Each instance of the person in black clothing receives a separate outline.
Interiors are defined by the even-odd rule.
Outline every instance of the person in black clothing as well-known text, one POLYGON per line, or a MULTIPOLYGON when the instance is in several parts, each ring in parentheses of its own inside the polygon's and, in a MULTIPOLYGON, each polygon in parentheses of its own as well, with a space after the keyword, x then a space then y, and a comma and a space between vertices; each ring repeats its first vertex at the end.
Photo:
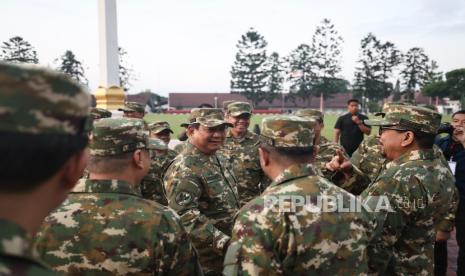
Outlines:
MULTIPOLYGON (((457 263, 457 275, 465 275, 465 148, 465 110, 461 110, 453 114, 451 124, 453 128, 453 132, 451 134, 437 140, 435 143, 442 151, 445 157, 448 161, 456 179, 456 186, 459 192, 460 199, 456 215, 456 237, 459 248, 459 251, 457 263)), ((438 240, 438 236, 435 245, 435 275, 446 275, 447 265, 447 237, 438 240)))
POLYGON ((344 115, 339 117, 335 125, 334 140, 335 143, 339 143, 343 146, 347 153, 351 156, 355 151, 363 140, 365 134, 370 135, 371 131, 370 127, 363 124, 363 120, 368 119, 368 117, 364 115, 359 113, 359 101, 356 99, 350 99, 348 102, 348 113, 344 115))

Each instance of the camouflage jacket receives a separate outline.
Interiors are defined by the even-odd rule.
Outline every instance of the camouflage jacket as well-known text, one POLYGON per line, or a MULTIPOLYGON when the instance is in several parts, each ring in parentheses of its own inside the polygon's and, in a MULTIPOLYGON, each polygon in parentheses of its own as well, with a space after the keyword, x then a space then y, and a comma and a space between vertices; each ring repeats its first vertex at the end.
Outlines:
POLYGON ((354 196, 333 184, 319 175, 312 165, 295 165, 291 166, 275 179, 262 195, 248 203, 240 210, 234 226, 231 241, 225 260, 224 274, 230 275, 359 275, 368 272, 366 249, 376 224, 372 216, 362 207, 359 212, 338 212, 321 209, 324 205, 317 205, 319 198, 331 196, 337 197, 341 204, 347 207, 352 203, 360 203, 354 196), (300 197, 305 206, 295 204, 295 211, 290 203, 295 198, 300 197), (285 199, 282 205, 289 210, 279 209, 281 199, 285 199))
POLYGON ((361 195, 366 205, 373 206, 377 203, 372 196, 386 196, 393 211, 376 213, 379 225, 382 225, 381 235, 371 242, 368 250, 370 270, 374 272, 401 275, 433 275, 433 246, 435 239, 435 227, 441 223, 448 223, 453 225, 455 211, 457 204, 457 193, 454 183, 454 178, 449 169, 442 164, 441 160, 435 157, 433 150, 418 150, 405 154, 396 160, 386 164, 385 168, 375 182, 368 187, 361 195))
POLYGON ((268 186, 271 181, 265 176, 260 166, 259 155, 258 156, 259 139, 258 135, 248 131, 243 138, 237 139, 233 137, 230 131, 228 131, 224 145, 218 153, 228 161, 237 180, 238 184, 238 189, 241 206, 245 205, 247 202, 260 195, 261 191, 268 186))
POLYGON ((381 147, 376 136, 367 136, 362 142, 357 149, 353 154, 350 161, 353 165, 360 169, 370 180, 372 182, 376 179, 385 163, 386 163, 386 159, 384 155, 381 147))
POLYGON ((31 242, 31 236, 20 226, 12 222, 0 218, 0 275, 29 275, 33 276, 38 275, 38 276, 45 275, 58 275, 40 261, 37 253, 33 248, 31 242))
POLYGON ((142 196, 147 199, 154 200, 159 203, 166 206, 167 202, 165 194, 163 187, 163 174, 166 169, 169 165, 174 159, 178 153, 173 150, 168 149, 167 153, 162 156, 154 156, 151 161, 151 166, 149 171, 142 181, 140 186, 141 188, 142 196))
POLYGON ((175 158, 167 170, 164 177, 164 183, 169 206, 179 214, 183 223, 200 255, 200 262, 206 273, 213 272, 221 273, 223 260, 223 251, 229 240, 234 216, 239 208, 239 199, 235 179, 219 160, 217 155, 205 155, 193 145, 188 143, 185 150, 175 158))
POLYGON ((201 273, 196 253, 176 215, 173 211, 154 202, 141 198, 139 191, 124 181, 118 180, 81 180, 65 202, 47 217, 37 238, 36 245, 44 261, 54 268, 54 270, 68 274, 90 274, 107 275, 111 274, 126 275, 130 274, 147 275, 188 275, 201 273))
POLYGON ((179 154, 186 148, 188 142, 187 141, 183 141, 185 142, 182 142, 176 145, 173 150, 179 154))
POLYGON ((324 177, 330 180, 334 177, 334 173, 330 171, 326 168, 326 163, 330 162, 334 156, 336 156, 338 148, 348 159, 349 157, 342 146, 336 143, 332 142, 325 138, 326 137, 321 136, 320 140, 318 153, 315 159, 315 167, 319 169, 322 173, 324 177))

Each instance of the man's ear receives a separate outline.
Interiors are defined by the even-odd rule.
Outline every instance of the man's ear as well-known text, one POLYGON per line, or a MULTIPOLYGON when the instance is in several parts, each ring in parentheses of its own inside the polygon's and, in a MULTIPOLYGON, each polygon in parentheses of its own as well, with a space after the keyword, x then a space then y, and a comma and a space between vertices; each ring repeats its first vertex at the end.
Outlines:
POLYGON ((193 125, 189 125, 186 130, 188 136, 191 136, 193 133, 195 129, 193 125))
POLYGON ((401 146, 403 147, 407 147, 413 144, 414 143, 414 139, 415 135, 412 131, 407 131, 404 133, 403 140, 401 142, 401 146))
POLYGON ((89 155, 88 149, 86 148, 77 153, 70 157, 62 168, 62 182, 67 190, 72 190, 76 184, 78 180, 82 177, 85 167, 86 168, 89 155))
POLYGON ((135 167, 142 169, 144 168, 143 156, 142 155, 142 150, 138 149, 134 151, 132 158, 132 162, 135 167))
POLYGON ((270 153, 265 149, 261 147, 259 147, 259 154, 260 164, 262 167, 262 169, 268 167, 270 162, 270 153))

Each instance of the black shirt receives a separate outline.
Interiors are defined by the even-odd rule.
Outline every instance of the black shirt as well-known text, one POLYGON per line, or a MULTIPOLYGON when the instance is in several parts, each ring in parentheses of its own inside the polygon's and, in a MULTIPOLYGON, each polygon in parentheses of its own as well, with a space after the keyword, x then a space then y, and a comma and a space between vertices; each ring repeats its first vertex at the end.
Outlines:
MULTIPOLYGON (((340 129, 341 133, 340 138, 340 143, 344 148, 349 155, 351 156, 353 152, 357 149, 361 142, 363 141, 364 135, 357 124, 352 121, 352 113, 347 113, 347 114, 340 116, 337 121, 334 128, 336 129, 340 129)), ((362 121, 368 119, 368 117, 362 114, 357 114, 358 118, 362 121)))

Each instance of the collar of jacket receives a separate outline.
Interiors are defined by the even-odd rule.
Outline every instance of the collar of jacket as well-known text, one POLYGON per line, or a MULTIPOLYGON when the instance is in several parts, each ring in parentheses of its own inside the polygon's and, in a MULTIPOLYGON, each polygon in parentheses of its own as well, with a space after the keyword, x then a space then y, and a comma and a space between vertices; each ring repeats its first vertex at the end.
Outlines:
POLYGON ((279 185, 285 182, 287 182, 291 180, 308 176, 317 175, 317 173, 315 169, 312 164, 293 164, 282 172, 282 173, 275 178, 268 188, 279 185))
POLYGON ((141 196, 140 187, 133 187, 126 181, 114 179, 103 180, 81 179, 75 187, 71 193, 112 193, 129 194, 139 196, 141 196))

